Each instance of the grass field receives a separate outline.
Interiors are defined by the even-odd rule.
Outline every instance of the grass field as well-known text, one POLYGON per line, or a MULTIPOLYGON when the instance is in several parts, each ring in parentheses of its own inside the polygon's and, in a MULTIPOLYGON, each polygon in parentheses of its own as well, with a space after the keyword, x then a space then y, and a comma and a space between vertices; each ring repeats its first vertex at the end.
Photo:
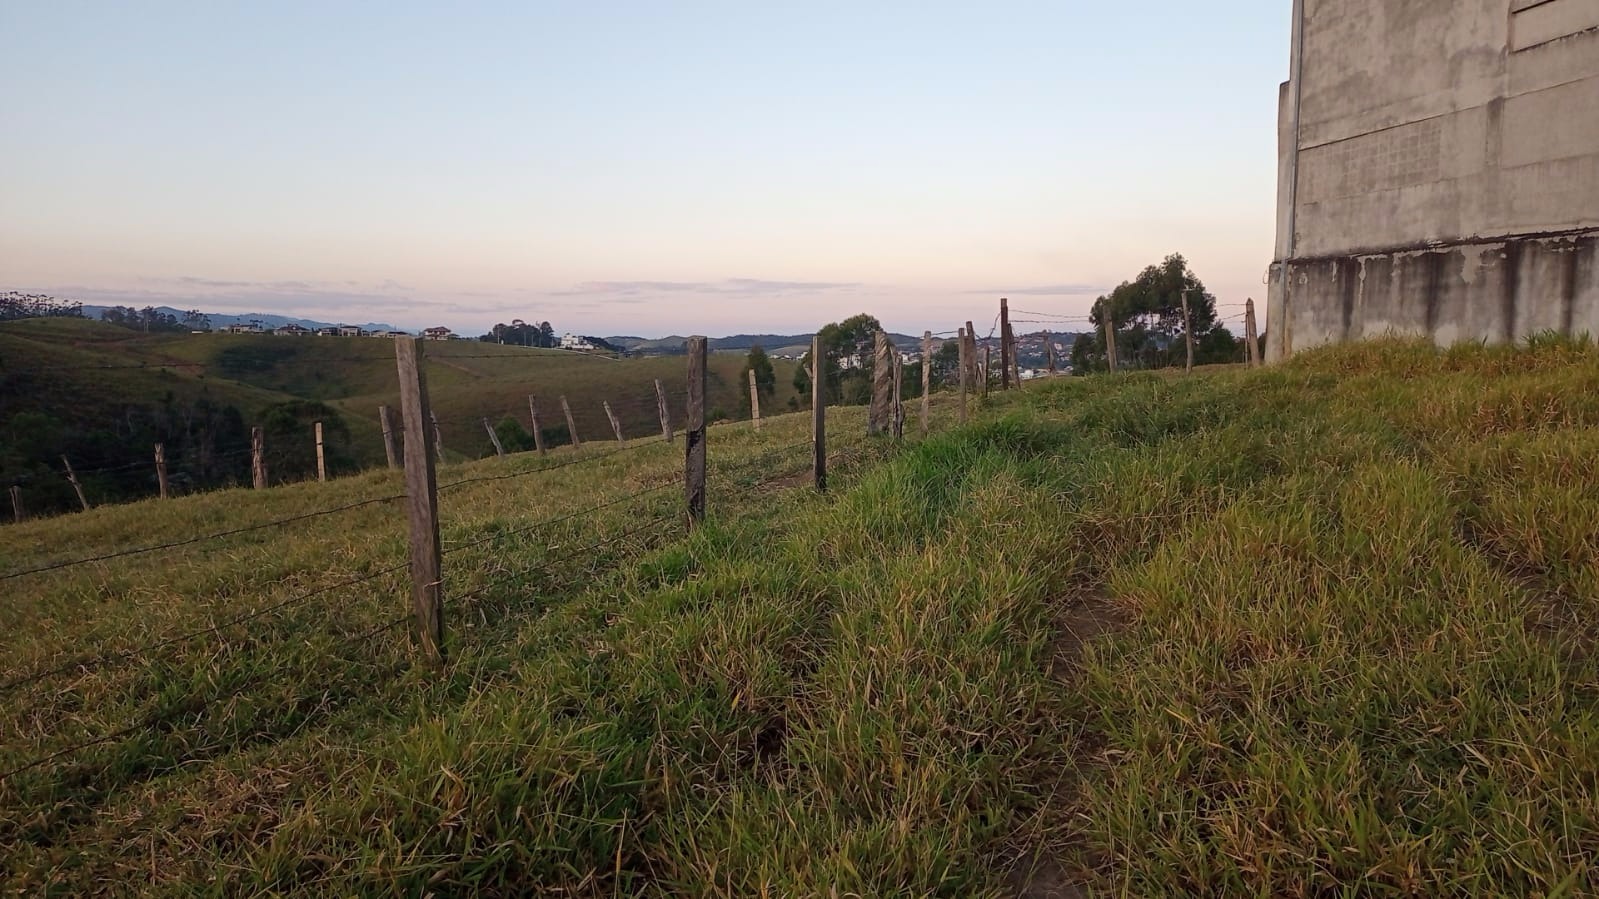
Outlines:
MULTIPOLYGON (((836 431, 858 457, 830 495, 757 479, 804 467, 805 417, 714 430, 712 521, 689 537, 672 521, 680 450, 661 446, 444 493, 452 665, 439 676, 420 666, 390 622, 404 607, 398 576, 332 592, 163 651, 13 687, 11 681, 65 662, 172 636, 399 562, 404 547, 395 508, 382 504, 208 545, 1 581, 4 669, 0 770, 159 712, 163 721, 0 783, 0 849, 18 893, 859 896, 1595 895, 1599 841, 1599 351, 1548 341, 1516 350, 1373 343, 1315 352, 1275 368, 1050 381, 989 400, 975 422, 903 448, 860 443, 858 412, 840 412, 836 431), (653 488, 659 491, 523 534, 526 523, 653 488)), ((395 492, 386 472, 331 483, 140 504, 8 529, 0 572, 395 492)), ((538 467, 530 456, 449 467, 441 481, 538 467)))

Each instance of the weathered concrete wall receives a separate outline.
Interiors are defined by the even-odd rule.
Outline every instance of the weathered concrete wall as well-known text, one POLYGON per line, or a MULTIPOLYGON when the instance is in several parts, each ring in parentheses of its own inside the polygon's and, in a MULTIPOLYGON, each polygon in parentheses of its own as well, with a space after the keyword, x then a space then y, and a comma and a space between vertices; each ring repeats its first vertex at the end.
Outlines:
POLYGON ((1512 340, 1545 329, 1599 333, 1599 289, 1594 246, 1599 233, 1599 0, 1303 0, 1303 37, 1294 66, 1300 82, 1283 86, 1280 124, 1279 240, 1268 312, 1269 360, 1321 343, 1393 332, 1430 336, 1439 342, 1512 340))

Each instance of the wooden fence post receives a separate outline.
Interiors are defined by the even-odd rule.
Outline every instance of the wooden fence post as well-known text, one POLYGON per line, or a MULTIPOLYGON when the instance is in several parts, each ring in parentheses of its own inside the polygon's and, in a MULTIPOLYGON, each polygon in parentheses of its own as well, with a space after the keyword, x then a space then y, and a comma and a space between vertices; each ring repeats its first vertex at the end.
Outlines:
POLYGON ((1246 355, 1247 364, 1251 367, 1255 367, 1260 364, 1257 325, 1255 306, 1253 299, 1249 297, 1246 301, 1245 321, 1246 355))
POLYGON ((433 440, 434 456, 438 462, 444 461, 444 447, 441 430, 436 416, 430 408, 428 414, 431 423, 433 440))
POLYGON ((392 409, 386 405, 379 405, 379 416, 388 468, 393 469, 398 468, 399 458, 399 452, 396 445, 392 414, 392 409))
POLYGON ((1012 348, 1007 299, 1001 297, 1000 304, 1000 326, 1001 360, 1002 373, 1001 378, 1001 386, 1003 390, 1008 390, 1012 387, 1011 378, 1011 370, 1012 348))
POLYGON ((26 518, 26 514, 21 494, 21 489, 19 485, 14 485, 9 488, 10 497, 13 510, 14 523, 22 523, 26 518))
POLYGON ((1186 357, 1185 372, 1192 373, 1194 362, 1194 347, 1190 309, 1188 299, 1188 290, 1181 291, 1181 298, 1186 350, 1186 357))
POLYGON ((489 437, 497 457, 503 457, 505 454, 501 441, 497 433, 487 417, 483 417, 481 421, 489 437))
POLYGON ((268 475, 264 451, 264 430, 260 427, 253 427, 251 433, 252 469, 252 480, 254 489, 260 490, 268 488, 268 475))
POLYGON ((1047 369, 1050 374, 1054 374, 1058 371, 1057 366, 1057 359, 1055 346, 1051 332, 1044 331, 1044 336, 1047 358, 1047 369))
POLYGON ((903 427, 905 418, 903 400, 903 358, 897 350, 891 353, 892 361, 892 388, 891 421, 892 435, 896 441, 903 439, 903 427))
POLYGON ((971 385, 968 340, 968 332, 963 328, 959 328, 958 333, 959 403, 959 422, 964 425, 968 419, 968 398, 971 385))
POLYGON ((986 342, 984 342, 981 367, 982 395, 986 400, 990 390, 991 373, 992 351, 992 346, 986 342))
POLYGON ((315 447, 319 482, 326 482, 326 467, 324 445, 323 424, 320 420, 314 423, 315 447))
MULTIPOLYGON (((416 633, 425 655, 436 664, 444 662, 444 635, 441 544, 439 531, 436 472, 434 456, 426 452, 406 452, 405 458, 410 544, 410 570, 412 581, 412 602, 416 633)), ((428 421, 436 422, 430 407, 422 361, 423 347, 415 337, 398 337, 395 342, 406 445, 414 447, 426 446, 428 421)))
POLYGON ((532 433, 536 449, 541 456, 546 454, 547 450, 541 424, 538 405, 535 397, 530 394, 528 400, 532 433))
POLYGON ((812 389, 813 433, 813 462, 815 487, 820 492, 827 492, 826 413, 826 400, 824 346, 822 338, 818 335, 814 337, 811 356, 813 372, 811 379, 812 389), (814 372, 823 372, 825 377, 818 377, 814 372))
POLYGON ((868 423, 868 435, 877 435, 891 428, 893 389, 893 347, 885 332, 879 330, 875 336, 875 343, 873 367, 873 385, 868 423))
POLYGON ((698 336, 688 339, 689 366, 688 376, 687 420, 685 434, 685 486, 689 526, 692 527, 703 521, 706 510, 707 431, 705 417, 705 393, 707 366, 707 338, 698 336))
POLYGON ((752 367, 748 372, 748 376, 751 412, 754 429, 758 431, 762 429, 761 415, 757 380, 755 371, 752 367))
POLYGON ((932 380, 931 375, 933 364, 933 339, 931 331, 924 331, 923 342, 922 365, 921 429, 921 433, 925 437, 928 433, 930 425, 930 399, 932 380))
POLYGON ((654 382, 658 405, 658 409, 663 437, 666 442, 672 442, 674 438, 666 393, 660 380, 656 378, 654 382))
POLYGON ((1019 346, 1016 339, 1014 328, 1007 323, 1007 335, 1006 339, 1010 346, 1009 357, 1009 362, 1011 370, 1011 379, 1014 386, 1020 389, 1021 383, 1021 378, 1019 360, 1019 346))
POLYGON ((1115 339, 1115 324, 1107 308, 1106 310, 1103 325, 1106 347, 1106 354, 1108 369, 1113 375, 1118 369, 1118 363, 1115 339))
POLYGON ((582 444, 578 434, 573 414, 569 402, 563 394, 560 399, 561 404, 568 427, 570 444, 575 448, 579 448, 582 444))
POLYGON ((618 443, 626 444, 621 423, 619 419, 614 412, 608 401, 602 401, 603 406, 607 416, 611 423, 618 443))
POLYGON ((978 387, 978 369, 980 362, 977 351, 976 334, 973 323, 969 320, 966 324, 966 337, 968 342, 967 353, 967 361, 970 368, 970 376, 969 380, 974 396, 978 387))
POLYGON ((170 497, 168 474, 164 449, 164 443, 156 443, 154 447, 154 458, 158 482, 159 498, 164 500, 170 497))

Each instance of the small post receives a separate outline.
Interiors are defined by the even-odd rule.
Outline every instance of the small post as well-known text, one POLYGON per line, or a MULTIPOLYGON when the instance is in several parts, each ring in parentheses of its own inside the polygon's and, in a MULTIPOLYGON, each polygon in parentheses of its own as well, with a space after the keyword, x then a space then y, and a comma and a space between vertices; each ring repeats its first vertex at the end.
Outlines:
POLYGON ((903 440, 903 426, 905 417, 902 392, 903 388, 903 357, 895 350, 891 355, 892 359, 892 388, 891 421, 892 435, 896 441, 903 440))
POLYGON ((980 363, 977 353, 976 332, 972 321, 967 321, 966 326, 966 338, 968 342, 967 351, 967 363, 970 367, 970 383, 974 394, 977 388, 978 378, 978 367, 980 363))
POLYGON ((26 514, 21 495, 21 489, 19 485, 14 485, 9 488, 10 497, 13 510, 14 523, 20 523, 26 520, 26 514))
POLYGON ((982 360, 982 396, 986 399, 990 390, 991 372, 992 350, 991 345, 985 342, 983 349, 982 360))
POLYGON ((1256 314, 1254 301, 1250 297, 1246 302, 1245 318, 1246 356, 1247 363, 1251 368, 1260 365, 1256 314))
POLYGON ((562 394, 560 400, 567 424, 569 433, 569 442, 574 448, 581 447, 582 443, 578 435, 574 417, 569 403, 566 397, 562 394))
POLYGON ((252 469, 252 477, 254 489, 261 490, 266 488, 268 484, 268 476, 264 452, 264 430, 260 427, 253 427, 251 433, 252 469))
POLYGON ((1057 360, 1055 347, 1051 332, 1044 331, 1044 336, 1047 358, 1047 369, 1050 374, 1057 374, 1057 360))
POLYGON ((971 385, 968 340, 968 332, 962 327, 958 330, 959 422, 964 425, 968 419, 968 397, 971 385))
POLYGON ((528 400, 532 433, 536 449, 542 456, 548 452, 545 442, 536 398, 530 394, 528 400))
MULTIPOLYGON (((818 492, 826 492, 827 485, 826 430, 826 393, 824 381, 813 373, 811 380, 812 387, 814 484, 818 492)), ((813 371, 826 371, 823 361, 824 345, 820 335, 813 337, 813 346, 811 355, 813 371)))
POLYGON ((393 410, 386 405, 379 405, 379 416, 388 468, 392 470, 398 467, 399 461, 399 453, 395 438, 395 430, 392 417, 393 410))
POLYGON ((154 458, 158 482, 159 498, 164 500, 170 497, 168 474, 164 449, 164 443, 156 443, 154 447, 154 458))
POLYGON ((1182 309, 1186 350, 1186 359, 1185 372, 1192 373, 1194 361, 1194 347, 1190 309, 1188 299, 1188 290, 1184 289, 1181 294, 1182 309))
POLYGON ((1012 387, 1011 378, 1011 363, 1012 355, 1011 336, 1008 311, 1008 299, 1000 298, 1000 321, 1001 365, 1002 369, 1001 386, 1003 390, 1008 390, 1012 387))
MULTIPOLYGON (((439 536, 436 470, 433 455, 426 452, 407 452, 405 458, 410 544, 410 571, 412 579, 412 602, 416 633, 425 655, 436 664, 444 662, 444 638, 441 541, 439 536)), ((406 336, 395 339, 406 445, 423 447, 427 440, 427 422, 437 422, 430 407, 422 361, 423 348, 416 338, 406 336)))
POLYGON ((431 422, 432 428, 434 452, 436 459, 440 462, 444 461, 444 447, 441 430, 435 413, 429 408, 429 418, 431 422))
POLYGON ((891 428, 893 389, 893 347, 885 332, 877 331, 875 338, 875 346, 873 370, 873 388, 869 410, 868 435, 880 434, 891 428))
POLYGON ((1005 340, 1009 345, 1009 357, 1010 375, 1012 383, 1015 387, 1020 388, 1021 381, 1018 346, 1013 328, 1007 321, 1005 340))
POLYGON ((666 442, 672 442, 674 438, 669 411, 666 393, 660 380, 656 378, 654 382, 658 403, 658 409, 663 437, 666 442))
POLYGON ((923 342, 922 365, 921 427, 921 432, 924 437, 928 434, 930 423, 930 398, 932 381, 931 376, 933 360, 933 339, 931 331, 924 331, 923 342))
POLYGON ((611 423, 618 443, 626 443, 621 423, 619 419, 613 411, 608 401, 603 401, 603 406, 607 416, 611 423))
POLYGON ((1115 325, 1108 308, 1106 308, 1104 314, 1103 328, 1105 337, 1107 363, 1109 372, 1113 374, 1118 370, 1118 363, 1115 339, 1115 325))
POLYGON ((705 390, 707 366, 707 338, 700 336, 688 339, 689 364, 688 374, 687 421, 685 435, 685 485, 689 524, 691 528, 704 520, 706 509, 706 471, 707 461, 705 409, 705 390))
POLYGON ((314 430, 318 477, 319 482, 326 482, 326 469, 323 432, 323 424, 320 420, 314 423, 314 430))
POLYGON ((748 376, 751 412, 754 430, 759 431, 762 426, 757 379, 755 371, 752 367, 748 372, 748 376))
POLYGON ((481 421, 486 431, 495 450, 497 457, 503 457, 505 454, 501 441, 497 433, 487 417, 483 417, 481 421))

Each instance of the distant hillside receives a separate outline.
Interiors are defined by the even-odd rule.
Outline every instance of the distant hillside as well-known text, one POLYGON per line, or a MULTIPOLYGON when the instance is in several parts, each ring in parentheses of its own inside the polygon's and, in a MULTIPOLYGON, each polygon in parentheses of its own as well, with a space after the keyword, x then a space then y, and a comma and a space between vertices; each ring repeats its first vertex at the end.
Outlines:
MULTIPOLYGON (((264 327, 273 329, 292 324, 311 329, 336 326, 342 324, 358 324, 350 322, 333 322, 262 313, 229 314, 206 312, 207 317, 213 329, 222 329, 235 324, 259 323, 264 327)), ((114 307, 97 305, 84 305, 83 310, 85 317, 98 320, 103 318, 105 312, 114 307)), ((358 325, 364 329, 385 331, 400 330, 388 323, 367 322, 358 325)), ((182 310, 168 306, 158 306, 157 311, 171 315, 182 321, 187 310, 182 310)))
MULTIPOLYGON (((747 351, 757 345, 772 353, 794 350, 803 351, 809 347, 813 334, 793 335, 763 334, 745 334, 709 339, 708 344, 711 352, 747 351)), ((667 355, 684 353, 687 338, 675 335, 656 339, 622 336, 605 338, 606 341, 636 355, 667 355)), ((897 346, 908 347, 920 345, 920 337, 890 333, 890 338, 897 346)))

